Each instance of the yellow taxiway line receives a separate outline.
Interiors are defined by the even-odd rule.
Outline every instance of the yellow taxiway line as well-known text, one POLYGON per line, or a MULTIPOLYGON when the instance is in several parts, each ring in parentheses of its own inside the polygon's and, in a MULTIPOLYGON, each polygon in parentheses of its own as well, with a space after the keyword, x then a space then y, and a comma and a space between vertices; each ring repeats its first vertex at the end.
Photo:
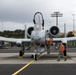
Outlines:
MULTIPOLYGON (((35 60, 31 60, 28 64, 25 65, 20 69, 11 75, 16 75, 23 70, 34 62, 35 62, 35 60)), ((37 58, 38 59, 46 53, 46 52, 42 54, 37 58)))
POLYGON ((29 63, 25 65, 20 69, 11 75, 16 75, 24 69, 34 62, 36 60, 33 60, 29 62, 29 63))

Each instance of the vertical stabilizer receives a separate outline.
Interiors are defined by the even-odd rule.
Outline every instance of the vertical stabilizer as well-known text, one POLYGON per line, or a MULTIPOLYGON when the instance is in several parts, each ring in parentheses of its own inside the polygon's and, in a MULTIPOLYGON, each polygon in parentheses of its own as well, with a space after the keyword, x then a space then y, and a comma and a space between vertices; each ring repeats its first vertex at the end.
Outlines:
POLYGON ((25 27, 25 38, 27 38, 27 33, 26 24, 25 27))
POLYGON ((64 37, 66 37, 66 24, 64 22, 64 37))

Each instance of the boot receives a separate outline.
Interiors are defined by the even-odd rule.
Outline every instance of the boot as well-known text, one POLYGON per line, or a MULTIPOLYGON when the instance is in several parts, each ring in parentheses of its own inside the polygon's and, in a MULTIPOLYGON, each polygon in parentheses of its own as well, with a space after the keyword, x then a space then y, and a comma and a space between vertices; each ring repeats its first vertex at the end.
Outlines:
POLYGON ((60 59, 59 59, 56 61, 60 61, 60 59))
POLYGON ((68 60, 67 59, 67 56, 64 56, 64 61, 68 60))

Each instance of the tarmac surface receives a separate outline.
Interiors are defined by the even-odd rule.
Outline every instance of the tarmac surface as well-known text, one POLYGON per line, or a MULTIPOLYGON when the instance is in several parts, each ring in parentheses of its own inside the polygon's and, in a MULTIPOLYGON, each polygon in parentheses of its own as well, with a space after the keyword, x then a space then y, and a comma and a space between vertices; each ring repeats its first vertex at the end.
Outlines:
POLYGON ((34 53, 30 51, 30 54, 27 50, 25 54, 24 53, 24 58, 18 58, 19 54, 20 48, 16 47, 11 47, 13 48, 5 49, 0 49, 0 75, 76 75, 76 48, 67 48, 67 61, 64 61, 64 60, 62 57, 60 61, 57 61, 58 55, 58 51, 54 51, 54 49, 52 46, 51 53, 48 55, 45 53, 41 55, 40 54, 37 61, 33 60, 35 59, 30 57, 32 56, 30 55, 34 54, 34 53))

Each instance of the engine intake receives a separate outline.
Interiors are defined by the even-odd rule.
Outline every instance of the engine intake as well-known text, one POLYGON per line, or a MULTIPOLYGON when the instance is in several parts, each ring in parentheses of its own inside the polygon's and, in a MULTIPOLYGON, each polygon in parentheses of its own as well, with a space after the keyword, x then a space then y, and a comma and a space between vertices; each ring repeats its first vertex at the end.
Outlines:
POLYGON ((29 27, 27 30, 27 34, 29 38, 31 35, 31 33, 34 29, 34 27, 29 27))
POLYGON ((50 31, 50 33, 52 37, 56 37, 59 36, 60 32, 59 28, 56 26, 52 26, 49 31, 50 31))

